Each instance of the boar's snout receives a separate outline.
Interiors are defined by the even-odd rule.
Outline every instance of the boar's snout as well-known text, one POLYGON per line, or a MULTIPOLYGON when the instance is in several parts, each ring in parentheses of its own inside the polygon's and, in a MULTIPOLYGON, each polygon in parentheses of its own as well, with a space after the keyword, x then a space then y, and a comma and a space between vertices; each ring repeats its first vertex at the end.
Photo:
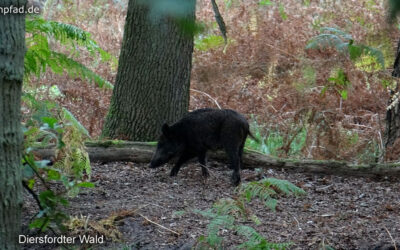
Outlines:
POLYGON ((149 168, 156 168, 161 166, 162 164, 163 166, 163 163, 153 162, 155 163, 151 162, 149 165, 149 168))
POLYGON ((156 160, 157 159, 152 159, 149 165, 149 168, 156 168, 162 165, 162 164, 161 162, 156 160))
POLYGON ((168 162, 168 158, 165 155, 161 154, 159 150, 157 150, 153 156, 150 163, 149 167, 151 168, 155 168, 159 167, 168 162))

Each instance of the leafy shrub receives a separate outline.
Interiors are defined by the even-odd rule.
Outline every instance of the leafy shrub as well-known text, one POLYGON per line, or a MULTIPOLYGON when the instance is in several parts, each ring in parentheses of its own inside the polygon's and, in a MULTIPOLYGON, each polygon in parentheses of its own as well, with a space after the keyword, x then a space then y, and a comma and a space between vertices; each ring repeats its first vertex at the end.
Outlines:
POLYGON ((324 95, 328 89, 332 89, 338 93, 341 97, 342 99, 346 100, 348 96, 348 89, 347 89, 350 85, 351 84, 347 76, 344 71, 340 68, 339 69, 335 69, 332 76, 327 79, 331 83, 329 84, 324 86, 321 91, 321 94, 324 95))
POLYGON ((68 219, 68 215, 64 213, 60 206, 68 206, 68 197, 74 197, 80 192, 81 188, 93 187, 94 185, 86 180, 90 178, 90 163, 88 155, 84 150, 84 142, 81 136, 80 128, 75 126, 76 122, 69 116, 62 115, 62 110, 56 104, 49 101, 38 101, 30 94, 24 94, 23 99, 24 103, 30 108, 31 112, 25 120, 24 128, 25 148, 22 161, 23 173, 23 182, 24 186, 32 195, 38 204, 40 211, 36 214, 35 219, 29 224, 30 228, 37 228, 42 231, 56 227, 61 231, 65 230, 63 223, 68 219), (48 160, 37 160, 34 153, 34 149, 45 148, 50 145, 54 145, 56 149, 56 154, 54 165, 48 160), (63 189, 57 192, 50 184, 57 182, 63 185, 63 189), (41 190, 38 195, 33 190, 41 190))
POLYGON ((333 47, 339 51, 343 53, 347 53, 352 61, 356 61, 363 55, 369 55, 375 58, 377 62, 378 62, 382 69, 385 68, 385 65, 383 53, 379 50, 362 44, 356 44, 352 36, 349 34, 337 28, 331 27, 322 27, 320 30, 322 34, 316 36, 311 39, 310 40, 305 49, 323 49, 329 47, 333 47))
POLYGON ((224 45, 224 40, 222 36, 214 35, 205 35, 207 36, 200 35, 199 37, 195 39, 194 44, 196 49, 202 51, 206 51, 212 49, 217 48, 224 45))
MULTIPOLYGON (((25 56, 25 74, 26 84, 23 97, 24 108, 28 110, 24 119, 25 150, 22 161, 23 171, 23 184, 36 201, 40 210, 30 224, 30 228, 37 228, 42 231, 49 229, 65 230, 64 222, 68 219, 68 215, 60 208, 68 205, 68 198, 75 197, 84 188, 89 188, 95 186, 89 182, 91 170, 89 158, 84 145, 85 139, 89 137, 89 133, 67 108, 61 108, 51 100, 45 98, 41 92, 41 88, 37 89, 29 87, 30 79, 33 75, 40 79, 41 75, 49 69, 56 74, 67 74, 71 76, 90 80, 101 86, 112 88, 112 84, 96 74, 85 66, 63 53, 57 52, 51 49, 51 43, 57 42, 72 55, 77 56, 80 52, 79 47, 84 47, 92 57, 100 56, 101 61, 109 61, 113 57, 98 46, 96 42, 90 38, 90 34, 72 25, 42 19, 36 16, 26 19, 27 44, 28 50, 25 56), (53 161, 39 160, 35 157, 34 150, 47 147, 54 146, 56 150, 53 161), (52 187, 54 183, 62 184, 61 190, 52 187), (38 195, 35 191, 40 190, 38 195)), ((61 95, 58 88, 53 90, 53 99, 61 95)))

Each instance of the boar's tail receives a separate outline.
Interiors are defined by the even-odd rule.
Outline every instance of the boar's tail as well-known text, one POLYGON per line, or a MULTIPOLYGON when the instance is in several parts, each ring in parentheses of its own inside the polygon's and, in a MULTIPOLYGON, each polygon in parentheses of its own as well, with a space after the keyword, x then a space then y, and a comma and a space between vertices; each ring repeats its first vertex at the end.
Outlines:
POLYGON ((259 139, 257 139, 249 130, 248 134, 251 138, 253 140, 257 142, 258 143, 260 143, 259 139))

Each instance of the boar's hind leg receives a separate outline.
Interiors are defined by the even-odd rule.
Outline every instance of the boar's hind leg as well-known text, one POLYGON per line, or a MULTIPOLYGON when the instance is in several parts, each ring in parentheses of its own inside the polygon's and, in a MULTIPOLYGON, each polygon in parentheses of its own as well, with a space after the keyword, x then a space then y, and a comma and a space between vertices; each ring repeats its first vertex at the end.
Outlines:
POLYGON ((239 151, 239 159, 240 167, 238 168, 242 169, 243 167, 243 158, 242 160, 243 155, 243 151, 245 143, 246 138, 245 140, 244 138, 244 140, 240 146, 239 151))
POLYGON ((231 166, 230 168, 234 170, 233 171, 231 179, 233 185, 235 186, 239 185, 240 181, 240 163, 239 150, 238 146, 233 146, 227 145, 225 148, 225 150, 229 158, 231 166))
POLYGON ((170 176, 175 176, 177 175, 179 171, 181 166, 187 161, 194 157, 195 155, 185 152, 179 157, 179 158, 177 162, 170 172, 170 176))
POLYGON ((198 160, 201 166, 202 170, 202 176, 205 177, 209 177, 209 173, 207 168, 206 165, 206 151, 202 152, 198 155, 198 160))

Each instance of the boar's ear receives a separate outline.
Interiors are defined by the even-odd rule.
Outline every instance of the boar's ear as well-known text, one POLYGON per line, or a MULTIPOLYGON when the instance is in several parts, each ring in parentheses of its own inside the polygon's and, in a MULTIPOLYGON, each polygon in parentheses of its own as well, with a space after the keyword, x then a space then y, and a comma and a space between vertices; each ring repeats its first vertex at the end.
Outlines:
POLYGON ((162 130, 163 136, 164 134, 167 138, 169 136, 170 132, 170 126, 169 128, 168 124, 164 123, 161 130, 162 130))

